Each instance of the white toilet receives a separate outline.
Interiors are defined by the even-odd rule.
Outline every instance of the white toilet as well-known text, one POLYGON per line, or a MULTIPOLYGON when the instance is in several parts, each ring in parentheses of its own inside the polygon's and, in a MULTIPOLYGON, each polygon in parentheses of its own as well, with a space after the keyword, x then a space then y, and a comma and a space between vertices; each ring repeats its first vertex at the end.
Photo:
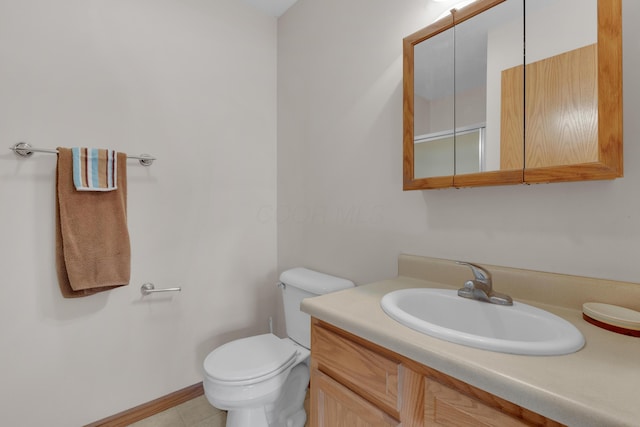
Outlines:
POLYGON ((270 333, 236 340, 223 345, 211 352, 204 361, 204 378, 203 383, 206 397, 213 406, 228 411, 226 427, 303 427, 307 418, 303 406, 309 379, 310 317, 299 309, 302 299, 352 287, 354 282, 303 268, 295 268, 283 272, 280 277, 285 315, 287 338, 282 339, 270 333))

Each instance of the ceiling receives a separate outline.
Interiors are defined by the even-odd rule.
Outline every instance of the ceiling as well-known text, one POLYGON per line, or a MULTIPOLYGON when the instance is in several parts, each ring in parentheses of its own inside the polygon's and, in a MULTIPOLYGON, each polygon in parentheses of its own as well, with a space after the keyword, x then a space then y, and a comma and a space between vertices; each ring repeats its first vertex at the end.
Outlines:
POLYGON ((286 10, 294 4, 298 0, 242 0, 246 3, 254 7, 271 16, 278 17, 282 15, 286 10))

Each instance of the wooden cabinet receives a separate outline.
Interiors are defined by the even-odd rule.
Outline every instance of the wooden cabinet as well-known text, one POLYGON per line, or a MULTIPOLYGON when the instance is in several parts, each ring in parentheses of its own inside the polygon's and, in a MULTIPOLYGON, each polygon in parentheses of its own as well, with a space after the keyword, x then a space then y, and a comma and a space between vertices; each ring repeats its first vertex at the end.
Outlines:
POLYGON ((403 39, 403 190, 614 179, 623 176, 622 0, 524 2, 520 0, 478 0, 465 7, 452 9, 449 15, 403 39), (468 131, 472 123, 483 131, 474 150, 480 158, 476 170, 458 166, 458 159, 462 157, 458 136, 468 131), (549 16, 563 16, 562 25, 550 24, 549 16), (443 134, 454 138, 442 139, 443 134), (483 39, 482 46, 474 44, 483 39), (437 91, 432 83, 437 82, 437 91))
POLYGON ((324 322, 313 318, 312 325, 311 358, 311 396, 310 427, 342 427, 391 426, 417 427, 422 426, 538 426, 555 427, 561 424, 425 366, 324 322))

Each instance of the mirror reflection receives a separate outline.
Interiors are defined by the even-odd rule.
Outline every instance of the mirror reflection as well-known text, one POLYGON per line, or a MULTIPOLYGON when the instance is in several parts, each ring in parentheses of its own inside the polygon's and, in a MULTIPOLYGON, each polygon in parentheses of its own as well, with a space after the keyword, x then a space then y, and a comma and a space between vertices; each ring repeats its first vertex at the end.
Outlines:
POLYGON ((478 172, 485 169, 484 143, 485 131, 485 126, 473 126, 468 129, 458 128, 455 133, 451 131, 438 132, 424 135, 416 136, 414 152, 415 172, 415 177, 443 176, 478 172))
POLYGON ((415 178, 454 175, 454 147, 454 30, 451 28, 415 45, 414 50, 414 139, 415 143, 414 152, 415 172, 415 178))
POLYGON ((526 53, 525 106, 527 127, 525 147, 526 168, 535 168, 594 162, 598 162, 598 110, 597 11, 597 0, 538 0, 526 3, 526 31, 527 49, 526 53))

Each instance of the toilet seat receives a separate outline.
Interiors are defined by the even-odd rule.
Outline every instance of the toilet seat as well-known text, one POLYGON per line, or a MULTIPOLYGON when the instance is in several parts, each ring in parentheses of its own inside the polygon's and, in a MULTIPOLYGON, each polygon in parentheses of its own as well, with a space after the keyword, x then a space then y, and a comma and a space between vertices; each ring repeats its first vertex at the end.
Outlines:
POLYGON ((298 351, 291 341, 281 339, 269 333, 236 340, 223 345, 209 354, 205 360, 204 367, 206 374, 212 381, 222 383, 232 383, 236 385, 248 384, 266 380, 286 370, 296 362, 298 351))

